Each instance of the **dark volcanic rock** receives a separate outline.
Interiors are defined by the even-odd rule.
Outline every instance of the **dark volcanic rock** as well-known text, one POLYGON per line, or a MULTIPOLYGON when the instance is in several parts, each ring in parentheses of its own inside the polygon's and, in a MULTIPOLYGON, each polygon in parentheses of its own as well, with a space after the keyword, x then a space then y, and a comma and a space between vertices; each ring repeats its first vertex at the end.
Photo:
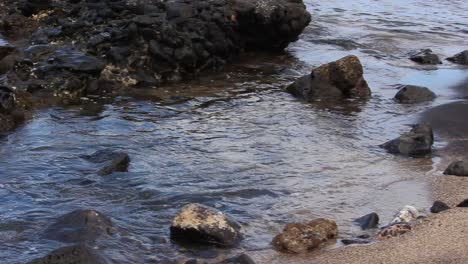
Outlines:
POLYGON ((463 65, 468 65, 468 50, 463 51, 451 57, 447 58, 447 60, 452 62, 455 63, 463 65))
POLYGON ((419 125, 415 125, 410 132, 405 133, 398 138, 390 141, 380 146, 382 148, 386 149, 390 153, 396 154, 400 154, 412 157, 422 157, 427 155, 432 152, 432 146, 434 142, 433 129, 427 124, 421 124, 419 125))
POLYGON ((170 228, 171 234, 171 238, 175 240, 184 242, 201 243, 213 244, 225 247, 232 246, 236 244, 242 239, 242 235, 240 231, 241 227, 235 220, 221 212, 213 208, 199 204, 190 204, 185 206, 184 206, 174 219, 170 228))
POLYGON ((273 246, 279 251, 287 253, 295 253, 295 254, 307 252, 319 247, 328 240, 336 238, 338 233, 338 229, 336 223, 331 220, 321 218, 305 223, 297 223, 287 224, 282 233, 275 237, 272 242, 273 246))
POLYGON ((468 207, 468 199, 465 200, 456 206, 459 207, 468 207))
POLYGON ((456 162, 452 162, 444 172, 445 175, 464 176, 468 176, 468 161, 454 161, 456 162))
POLYGON ((361 244, 367 244, 371 243, 371 241, 366 239, 342 239, 341 241, 344 245, 361 244))
POLYGON ((433 53, 431 49, 423 49, 418 52, 411 54, 410 59, 415 62, 422 64, 430 64, 434 65, 438 64, 442 64, 441 60, 439 58, 436 54, 433 53))
POLYGON ((114 151, 110 149, 103 149, 105 150, 100 150, 90 155, 86 155, 80 156, 84 159, 90 162, 95 163, 104 163, 104 166, 98 171, 98 175, 105 176, 113 173, 114 172, 127 172, 130 161, 130 158, 128 154, 121 152, 114 151))
POLYGON ((446 204, 443 202, 439 201, 435 201, 432 207, 430 208, 430 212, 433 213, 439 213, 446 210, 450 209, 450 207, 446 204))
POLYGON ((338 60, 321 66, 312 70, 311 74, 302 77, 288 87, 287 86, 287 91, 296 96, 305 100, 310 101, 324 99, 351 98, 366 98, 370 96, 371 92, 363 76, 363 68, 359 60, 356 56, 348 56, 338 60))
POLYGON ((379 218, 378 214, 374 212, 356 219, 355 218, 354 222, 358 223, 363 230, 374 228, 378 227, 379 222, 379 218))
POLYGON ((436 95, 429 89, 425 87, 416 86, 412 85, 404 85, 395 96, 395 100, 396 100, 401 103, 417 103, 426 101, 430 101, 436 98, 436 95))
POLYGON ((94 242, 99 236, 112 234, 112 221, 100 212, 93 210, 76 210, 61 217, 45 231, 44 237, 51 240, 55 240, 68 243, 94 242))
POLYGON ((85 245, 72 245, 74 246, 69 246, 58 249, 51 252, 45 256, 41 258, 35 259, 27 264, 104 264, 108 262, 93 249, 85 245))

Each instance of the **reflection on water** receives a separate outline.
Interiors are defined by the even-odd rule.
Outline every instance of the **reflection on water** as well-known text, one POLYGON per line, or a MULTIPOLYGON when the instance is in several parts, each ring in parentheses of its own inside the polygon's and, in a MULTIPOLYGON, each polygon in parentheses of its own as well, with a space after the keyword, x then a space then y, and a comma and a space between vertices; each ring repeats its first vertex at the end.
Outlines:
POLYGON ((389 221, 394 211, 409 203, 423 208, 429 205, 426 187, 419 179, 432 169, 432 161, 401 158, 384 153, 376 146, 396 136, 414 121, 415 114, 426 108, 454 99, 448 87, 466 76, 468 71, 447 63, 440 69, 421 69, 406 60, 406 52, 412 49, 431 47, 440 55, 451 55, 467 46, 467 4, 463 1, 357 1, 306 1, 315 19, 300 41, 289 47, 290 55, 279 55, 272 58, 258 57, 228 68, 226 72, 186 84, 159 90, 143 90, 128 92, 132 97, 120 97, 113 104, 99 105, 91 102, 83 107, 55 108, 38 111, 33 119, 14 133, 0 139, 0 258, 8 263, 20 263, 61 246, 58 242, 44 240, 40 235, 44 228, 58 216, 78 208, 94 208, 113 218, 118 232, 112 238, 99 241, 98 246, 116 262, 125 263, 151 262, 164 256, 172 257, 191 254, 189 249, 172 244, 168 238, 168 227, 173 216, 180 207, 189 202, 199 202, 216 207, 231 214, 243 224, 247 238, 240 247, 249 250, 270 247, 269 242, 285 222, 330 216, 338 221, 342 238, 360 232, 349 221, 373 210, 381 214, 383 222, 389 221), (349 54, 356 54, 362 59, 374 97, 368 102, 343 101, 338 105, 313 105, 302 103, 282 91, 283 86, 317 65, 349 54), (123 150, 132 157, 130 171, 102 178, 95 174, 96 168, 78 157, 108 147, 123 150), (435 102, 410 106, 394 104, 392 98, 396 91, 394 85, 401 83, 426 85, 441 95, 435 102))

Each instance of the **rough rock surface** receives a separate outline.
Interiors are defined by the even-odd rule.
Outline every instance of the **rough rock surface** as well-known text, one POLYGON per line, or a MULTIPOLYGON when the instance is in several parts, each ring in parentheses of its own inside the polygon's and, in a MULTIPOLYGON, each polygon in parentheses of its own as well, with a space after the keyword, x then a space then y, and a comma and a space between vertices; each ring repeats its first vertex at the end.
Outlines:
POLYGON ((430 65, 442 64, 442 63, 438 56, 436 54, 435 55, 431 49, 423 49, 419 51, 412 54, 410 54, 410 59, 415 62, 422 64, 432 64, 430 65))
POLYGON ((391 223, 391 224, 400 223, 409 223, 417 219, 420 215, 419 211, 415 207, 407 205, 398 212, 395 216, 391 223))
POLYGON ((302 77, 292 84, 286 90, 295 96, 308 101, 327 99, 348 98, 366 98, 370 96, 371 92, 369 87, 363 76, 363 68, 359 60, 356 56, 348 56, 333 62, 322 65, 319 67, 312 70, 311 74, 302 77))
POLYGON ((51 252, 45 256, 41 258, 35 259, 27 264, 103 264, 108 263, 105 259, 98 254, 95 250, 85 245, 72 245, 74 246, 69 246, 58 249, 51 252))
POLYGON ((379 217, 377 213, 374 212, 367 215, 361 217, 354 220, 354 222, 358 223, 363 230, 374 228, 378 227, 379 221, 379 217))
POLYGON ((412 85, 404 85, 395 96, 395 100, 401 103, 417 103, 421 102, 430 101, 436 98, 436 96, 434 92, 433 92, 429 89, 425 87, 416 86, 412 85))
POLYGON ((170 228, 171 234, 171 238, 178 241, 187 242, 202 243, 218 245, 224 247, 228 247, 236 245, 242 238, 241 227, 237 222, 230 217, 214 208, 199 204, 190 204, 183 207, 173 220, 170 228))
POLYGON ((378 239, 383 240, 399 236, 406 233, 410 232, 412 229, 411 225, 410 225, 406 223, 396 223, 382 229, 377 235, 378 239))
POLYGON ((439 213, 446 210, 450 209, 450 208, 446 203, 439 201, 435 201, 433 205, 430 209, 430 212, 433 213, 439 213))
POLYGON ((80 156, 84 159, 90 162, 95 163, 104 163, 103 167, 96 173, 101 176, 105 176, 113 173, 114 172, 127 172, 130 161, 130 158, 128 154, 122 152, 114 151, 110 149, 103 149, 105 150, 100 150, 90 155, 86 155, 80 156))
POLYGON ((286 225, 282 233, 278 235, 273 239, 272 244, 278 251, 288 253, 295 253, 295 254, 308 252, 321 246, 328 240, 336 238, 338 233, 338 229, 336 223, 331 220, 321 218, 305 223, 294 223, 286 225))
POLYGON ((452 162, 444 172, 445 175, 464 176, 468 176, 468 161, 454 161, 456 162, 452 162))
POLYGON ((390 153, 395 154, 400 154, 413 157, 424 157, 432 152, 432 146, 434 142, 433 130, 430 125, 426 124, 420 124, 414 126, 410 132, 405 133, 398 138, 379 146, 385 149, 390 153))
POLYGON ((49 226, 45 232, 44 237, 48 239, 69 243, 93 242, 97 238, 102 235, 109 235, 113 233, 112 229, 113 229, 112 221, 100 212, 93 210, 77 210, 63 216, 56 220, 56 222, 49 226))
POLYGON ((447 58, 447 60, 452 62, 455 63, 463 65, 468 65, 468 50, 465 50, 451 57, 447 58))

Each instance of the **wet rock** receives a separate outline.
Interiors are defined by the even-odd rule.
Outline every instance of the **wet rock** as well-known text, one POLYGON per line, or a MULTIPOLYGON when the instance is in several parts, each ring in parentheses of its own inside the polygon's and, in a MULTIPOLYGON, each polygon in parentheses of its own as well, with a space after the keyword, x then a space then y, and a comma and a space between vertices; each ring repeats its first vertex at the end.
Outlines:
POLYGON ((338 60, 321 66, 313 70, 310 75, 303 76, 287 88, 287 91, 299 98, 309 101, 324 99, 351 98, 366 98, 370 96, 371 92, 363 76, 363 68, 359 60, 356 56, 348 56, 338 60))
POLYGON ((63 69, 78 72, 91 73, 98 74, 104 69, 105 65, 102 61, 93 56, 88 55, 73 49, 67 48, 60 48, 53 53, 51 57, 49 57, 47 61, 49 64, 41 66, 43 67, 38 69, 41 71, 45 71, 58 70, 63 69))
POLYGON ((342 239, 341 241, 344 245, 361 244, 367 244, 371 243, 371 241, 366 239, 342 239))
POLYGON ((382 148, 393 154, 400 154, 412 157, 423 157, 427 155, 431 154, 434 141, 433 131, 431 126, 427 124, 420 124, 413 127, 410 132, 405 133, 398 138, 390 141, 380 146, 382 148))
POLYGON ((433 213, 439 213, 446 210, 450 209, 450 208, 446 203, 439 201, 435 201, 433 205, 430 209, 430 212, 433 213))
POLYGON ((234 246, 242 239, 242 235, 240 231, 241 227, 237 222, 230 217, 214 208, 199 204, 190 204, 183 207, 172 222, 170 229, 171 233, 171 238, 177 241, 199 243, 212 244, 227 247, 234 246))
POLYGON ((90 155, 86 155, 80 156, 84 159, 90 162, 95 163, 104 163, 104 166, 97 172, 99 176, 104 176, 109 175, 115 172, 127 172, 130 161, 129 155, 123 152, 120 152, 109 149, 103 149, 105 150, 100 150, 90 155))
POLYGON ((468 50, 465 50, 451 57, 447 58, 447 60, 452 62, 455 63, 463 65, 468 65, 468 50))
POLYGON ((456 162, 452 162, 444 172, 445 176, 446 175, 462 176, 467 177, 468 175, 468 161, 454 161, 456 162))
POLYGON ((337 237, 338 231, 336 223, 331 220, 321 218, 305 223, 294 223, 286 225, 282 233, 278 235, 273 239, 272 244, 278 251, 288 253, 295 253, 295 254, 308 252, 321 246, 329 240, 337 237))
POLYGON ((18 1, 20 2, 19 7, 18 9, 26 16, 30 16, 44 10, 48 9, 52 7, 52 0, 26 0, 24 1, 18 1))
POLYGON ((420 213, 419 212, 415 207, 407 205, 397 213, 391 223, 391 224, 400 223, 409 223, 417 219, 420 217, 420 213))
POLYGON ((456 206, 459 207, 468 207, 468 199, 465 200, 456 206))
POLYGON ((411 225, 404 223, 397 223, 384 228, 377 234, 378 239, 381 240, 385 240, 390 238, 399 236, 406 233, 410 232, 412 229, 411 225))
POLYGON ((395 100, 401 103, 417 103, 426 101, 430 101, 436 98, 436 95, 429 89, 425 87, 416 86, 412 85, 404 85, 395 96, 395 100))
POLYGON ((378 227, 379 221, 379 217, 377 213, 373 212, 373 213, 363 216, 354 220, 354 222, 358 223, 363 230, 374 228, 378 227))
POLYGON ((100 212, 93 210, 77 210, 63 216, 58 219, 50 226, 46 230, 44 236, 46 239, 55 240, 68 243, 85 242, 94 242, 99 237, 103 235, 111 235, 113 226, 111 220, 100 212))
POLYGON ((222 261, 217 263, 218 264, 255 264, 255 262, 251 257, 244 253, 243 253, 239 255, 222 261))
POLYGON ((36 259, 32 261, 28 262, 28 264, 104 264, 108 263, 104 257, 100 256, 98 252, 91 248, 85 245, 72 245, 55 250, 51 252, 45 256, 41 258, 36 259))
POLYGON ((3 41, 2 38, 1 34, 0 36, 0 60, 1 60, 7 56, 11 54, 16 50, 15 47, 14 47, 8 43, 3 41))
POLYGON ((418 52, 416 52, 412 54, 410 54, 410 59, 415 62, 422 64, 432 64, 430 65, 442 64, 441 60, 439 58, 436 54, 433 53, 431 49, 423 49, 418 52))
POLYGON ((0 86, 0 133, 7 132, 12 130, 17 127, 17 125, 23 121, 25 117, 23 112, 18 105, 17 99, 14 91, 8 87, 4 86, 0 86))

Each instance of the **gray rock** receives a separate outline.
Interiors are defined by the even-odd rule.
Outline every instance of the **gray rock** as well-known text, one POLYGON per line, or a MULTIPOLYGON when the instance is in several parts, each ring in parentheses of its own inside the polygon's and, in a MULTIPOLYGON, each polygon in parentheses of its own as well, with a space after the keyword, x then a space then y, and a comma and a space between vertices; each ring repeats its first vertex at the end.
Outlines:
POLYGON ((415 125, 410 132, 405 133, 398 138, 379 146, 385 149, 390 153, 395 154, 400 154, 412 157, 423 157, 427 155, 431 154, 434 141, 433 131, 430 125, 426 124, 422 124, 418 125, 415 125))
POLYGON ((447 58, 447 60, 452 62, 455 63, 463 65, 468 65, 468 50, 465 50, 451 57, 447 58))
POLYGON ((361 217, 354 220, 354 222, 358 223, 363 230, 374 228, 378 227, 379 223, 379 217, 377 213, 374 212, 367 215, 361 217))
POLYGON ((242 238, 241 227, 237 222, 227 215, 214 208, 199 204, 190 204, 183 207, 173 220, 170 228, 171 238, 177 241, 197 243, 211 244, 227 247, 236 245, 242 238))
POLYGON ((396 100, 401 103, 417 103, 426 101, 430 101, 436 98, 436 95, 429 89, 425 87, 410 85, 404 85, 395 96, 395 100, 396 100))
POLYGON ((127 172, 130 161, 131 161, 129 155, 125 153, 111 150, 112 149, 103 149, 105 150, 100 150, 90 155, 86 155, 80 156, 84 159, 90 162, 95 163, 104 163, 104 166, 97 172, 99 176, 104 176, 109 175, 115 172, 127 172))
POLYGON ((348 56, 338 60, 321 66, 313 70, 310 75, 303 76, 291 85, 287 87, 287 91, 296 96, 307 101, 311 101, 325 99, 354 98, 366 98, 370 96, 371 92, 363 76, 363 68, 359 60, 356 56, 348 56))
POLYGON ((439 201, 435 201, 433 205, 430 209, 431 213, 439 213, 446 210, 450 209, 450 208, 446 203, 439 201))
POLYGON ((441 60, 439 58, 436 54, 433 53, 431 49, 423 49, 418 52, 416 52, 412 54, 410 54, 410 59, 415 62, 422 64, 432 64, 430 65, 442 64, 441 60))
POLYGON ((468 177, 468 161, 454 161, 456 162, 452 162, 444 172, 445 175, 449 175, 460 176, 468 177))
POLYGON ((106 259, 100 255, 93 249, 85 245, 74 245, 70 246, 64 247, 53 251, 41 258, 36 259, 32 261, 28 262, 28 264, 104 264, 108 263, 106 259))

